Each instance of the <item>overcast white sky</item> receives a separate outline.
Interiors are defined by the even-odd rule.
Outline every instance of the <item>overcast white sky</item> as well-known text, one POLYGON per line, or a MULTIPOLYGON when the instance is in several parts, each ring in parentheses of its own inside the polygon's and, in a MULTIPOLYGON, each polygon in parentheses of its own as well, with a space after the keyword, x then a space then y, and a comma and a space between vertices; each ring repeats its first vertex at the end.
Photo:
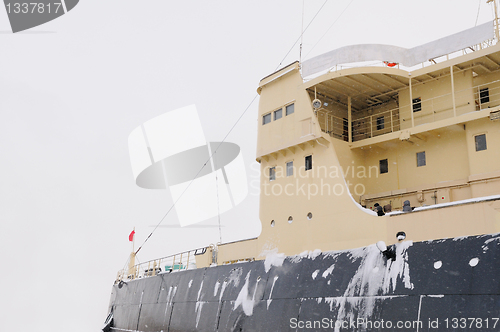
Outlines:
MULTIPOLYGON (((11 34, 6 12, 0 7, 0 237, 1 266, 0 271, 0 331, 98 331, 106 316, 111 287, 117 272, 126 262, 130 249, 128 235, 135 226, 138 246, 173 204, 169 192, 141 189, 135 185, 128 156, 127 137, 133 129, 153 117, 190 104, 196 104, 208 142, 221 140, 254 98, 259 80, 274 71, 301 33, 302 0, 205 1, 166 1, 82 0, 73 10, 58 19, 23 33, 11 34)), ((348 44, 377 43, 413 47, 474 26, 479 3, 481 7, 478 24, 492 19, 492 12, 485 0, 380 0, 329 0, 304 36, 304 53, 310 57, 348 44), (312 48, 349 4, 348 8, 311 53, 312 48)), ((218 229, 186 229, 161 227, 137 257, 143 261, 216 242, 219 238, 218 229)), ((250 195, 241 205, 221 216, 223 242, 258 236, 260 229, 257 193, 250 183, 250 195)), ((241 147, 250 180, 256 180, 255 155, 257 98, 228 139, 241 147)), ((304 22, 308 24, 325 0, 306 0, 304 22)), ((288 64, 299 58, 297 45, 282 64, 288 64)), ((165 219, 164 225, 178 225, 174 213, 165 219)), ((204 224, 218 224, 216 218, 204 224)))

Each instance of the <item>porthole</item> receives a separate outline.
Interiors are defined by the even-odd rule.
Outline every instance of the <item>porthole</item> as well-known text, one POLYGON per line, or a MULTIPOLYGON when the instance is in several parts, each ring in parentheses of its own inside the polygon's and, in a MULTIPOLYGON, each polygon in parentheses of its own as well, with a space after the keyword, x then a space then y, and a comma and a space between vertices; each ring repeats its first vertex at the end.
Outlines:
POLYGON ((273 227, 275 226, 275 221, 273 220, 272 219, 270 224, 272 228, 273 227))
POLYGON ((289 216, 288 221, 288 223, 292 223, 293 221, 293 220, 292 216, 289 216))
POLYGON ((307 215, 307 219, 310 220, 311 220, 313 216, 311 212, 310 211, 307 215))
POLYGON ((475 267, 479 262, 479 258, 472 258, 469 262, 469 264, 471 267, 475 267))

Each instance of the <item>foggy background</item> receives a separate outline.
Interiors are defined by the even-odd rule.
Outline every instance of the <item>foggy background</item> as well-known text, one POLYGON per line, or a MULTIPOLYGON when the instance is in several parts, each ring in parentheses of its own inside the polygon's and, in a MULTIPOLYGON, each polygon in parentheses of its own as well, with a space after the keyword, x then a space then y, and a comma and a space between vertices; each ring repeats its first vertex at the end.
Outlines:
MULTIPOLYGON (((117 272, 126 262, 131 249, 128 236, 135 226, 137 249, 172 205, 169 190, 146 190, 135 185, 128 153, 128 136, 133 129, 156 116, 187 105, 196 104, 207 141, 221 141, 248 106, 247 111, 227 139, 241 147, 249 182, 249 196, 234 209, 221 215, 222 234, 215 228, 179 228, 174 210, 158 229, 138 255, 139 262, 218 242, 221 235, 223 243, 258 236, 261 229, 258 213, 258 166, 255 161, 258 99, 249 107, 261 79, 274 71, 281 62, 283 66, 299 59, 298 43, 292 48, 301 33, 303 0, 206 1, 166 1, 82 0, 73 10, 53 21, 24 32, 12 34, 5 9, 0 7, 0 253, 0 330, 5 331, 99 331, 107 315, 110 291, 117 272)), ((407 1, 329 0, 303 36, 303 60, 349 44, 376 43, 413 47, 472 27, 493 19, 492 10, 485 0, 433 0, 407 1)), ((304 4, 304 28, 308 25, 325 0, 306 0, 304 4)), ((203 225, 218 225, 218 219, 214 218, 203 225)))

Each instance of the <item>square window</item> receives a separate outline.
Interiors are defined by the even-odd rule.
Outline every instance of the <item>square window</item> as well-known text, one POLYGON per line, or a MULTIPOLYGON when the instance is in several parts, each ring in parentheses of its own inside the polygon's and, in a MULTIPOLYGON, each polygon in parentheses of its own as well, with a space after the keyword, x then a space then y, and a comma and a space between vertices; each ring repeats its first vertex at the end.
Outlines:
POLYGON ((377 117, 376 123, 377 127, 377 130, 381 130, 384 129, 385 125, 384 127, 385 120, 383 115, 382 117, 377 117))
POLYGON ((271 167, 269 170, 269 179, 270 181, 274 181, 276 178, 276 169, 275 167, 271 167))
POLYGON ((289 104, 291 105, 286 106, 286 116, 290 115, 290 114, 294 113, 294 104, 289 104))
POLYGON ((489 96, 489 89, 487 88, 482 88, 484 89, 480 89, 480 104, 487 103, 490 101, 489 96))
POLYGON ((487 149, 486 136, 485 134, 483 134, 475 136, 475 147, 476 151, 480 151, 485 150, 487 149))
POLYGON ((271 122, 271 113, 264 115, 263 118, 263 125, 264 125, 271 122))
POLYGON ((379 163, 380 174, 388 173, 388 159, 383 159, 385 160, 380 160, 379 163))
POLYGON ((413 108, 413 112, 417 112, 422 110, 421 99, 419 96, 418 98, 416 98, 412 100, 413 108))
POLYGON ((306 156, 305 159, 305 169, 306 171, 312 169, 312 155, 308 156, 306 156))
POLYGON ((286 163, 286 174, 287 178, 289 176, 293 176, 293 161, 291 161, 286 163))
POLYGON ((424 151, 416 154, 417 158, 417 167, 425 166, 426 164, 426 160, 425 151, 424 151))
POLYGON ((281 108, 275 111, 274 112, 274 120, 278 120, 278 119, 282 118, 282 110, 281 108))

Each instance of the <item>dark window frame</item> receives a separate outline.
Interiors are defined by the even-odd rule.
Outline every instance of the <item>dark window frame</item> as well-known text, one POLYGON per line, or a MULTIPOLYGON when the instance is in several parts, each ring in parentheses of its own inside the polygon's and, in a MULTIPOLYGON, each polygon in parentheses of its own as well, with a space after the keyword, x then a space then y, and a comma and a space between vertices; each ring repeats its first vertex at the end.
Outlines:
POLYGON ((271 122, 272 121, 272 117, 271 113, 266 113, 268 114, 263 115, 262 125, 265 125, 271 122), (266 123, 266 119, 270 119, 267 121, 266 123))
POLYGON ((282 108, 279 109, 274 111, 273 113, 274 121, 275 121, 282 118, 283 116, 282 108), (277 114, 279 114, 279 117, 277 117, 277 114))
POLYGON ((486 88, 480 89, 479 95, 480 97, 480 104, 488 103, 490 101, 489 94, 489 89, 487 86, 486 88))
POLYGON ((382 117, 377 117, 376 120, 376 130, 381 130, 385 128, 385 116, 380 116, 382 117))
POLYGON ((294 113, 294 103, 292 103, 290 104, 285 106, 285 114, 286 116, 290 115, 294 113))
POLYGON ((307 171, 312 169, 312 155, 309 155, 305 157, 305 170, 307 171))
POLYGON ((425 151, 421 151, 423 152, 418 152, 416 153, 417 163, 417 167, 427 166, 426 165, 426 156, 425 151))
POLYGON ((285 163, 286 169, 286 175, 287 177, 292 176, 293 176, 294 171, 293 166, 293 160, 291 161, 289 161, 285 163), (289 164, 291 164, 291 166, 289 169, 289 164), (289 170, 291 170, 290 174, 289 171, 289 170))
POLYGON ((421 97, 417 97, 417 98, 412 99, 412 103, 413 107, 412 106, 413 112, 413 113, 418 112, 422 110, 421 97))
POLYGON ((275 181, 276 179, 276 167, 274 166, 275 167, 270 167, 269 170, 269 181, 275 181))
POLYGON ((475 146, 475 150, 476 152, 483 151, 487 150, 487 145, 486 134, 479 134, 474 136, 475 146))
POLYGON ((379 170, 380 174, 384 174, 388 173, 388 159, 382 159, 384 160, 379 160, 379 170))

